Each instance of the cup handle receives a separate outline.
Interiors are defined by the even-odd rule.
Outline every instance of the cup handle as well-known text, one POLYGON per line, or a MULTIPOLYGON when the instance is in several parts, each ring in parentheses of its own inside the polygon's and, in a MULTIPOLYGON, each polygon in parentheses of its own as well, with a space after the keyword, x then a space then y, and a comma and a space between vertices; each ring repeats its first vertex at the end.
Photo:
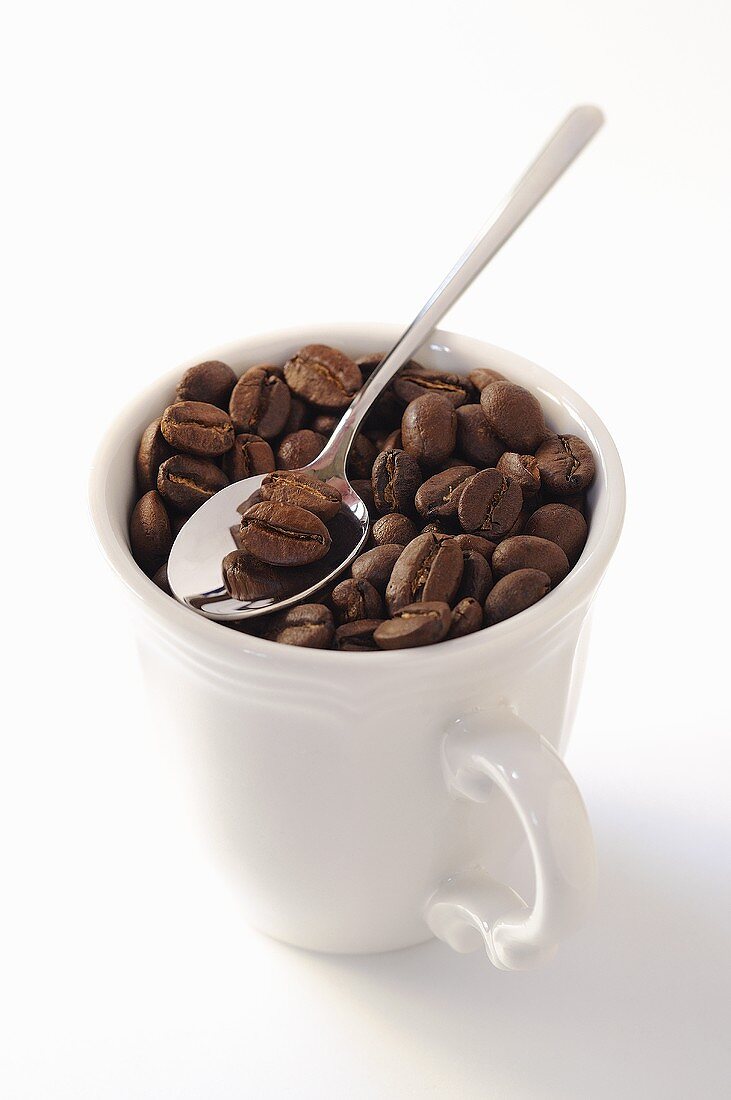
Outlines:
POLYGON ((442 761, 447 786, 453 795, 480 803, 493 796, 496 786, 510 801, 519 818, 529 844, 535 870, 535 899, 531 908, 512 888, 495 880, 479 867, 449 875, 428 901, 424 916, 433 934, 461 953, 471 951, 483 944, 493 965, 504 970, 530 969, 541 965, 554 956, 560 940, 582 922, 593 898, 596 876, 595 852, 591 830, 583 802, 575 782, 551 744, 506 705, 490 711, 482 711, 458 720, 443 740, 442 761))

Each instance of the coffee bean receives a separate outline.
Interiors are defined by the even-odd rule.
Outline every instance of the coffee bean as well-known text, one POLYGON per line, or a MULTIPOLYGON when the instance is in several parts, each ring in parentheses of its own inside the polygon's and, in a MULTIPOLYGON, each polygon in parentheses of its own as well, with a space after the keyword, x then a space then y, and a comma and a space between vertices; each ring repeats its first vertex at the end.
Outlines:
POLYGON ((458 507, 458 514, 461 526, 465 531, 483 534, 491 540, 497 541, 506 535, 518 517, 522 507, 522 494, 519 485, 495 469, 489 469, 481 471, 470 478, 463 490, 458 507))
POLYGON ((370 479, 351 479, 351 486, 366 506, 371 524, 375 523, 379 515, 373 495, 372 487, 370 479))
POLYGON ((459 638, 470 634, 480 629, 483 624, 483 610, 482 603, 470 597, 465 597, 458 602, 451 613, 451 623, 447 637, 451 639, 459 638))
POLYGON ((381 450, 403 450, 401 431, 399 427, 385 437, 381 450))
POLYGON ((396 611, 391 619, 383 622, 374 632, 374 639, 379 647, 386 650, 401 649, 433 644, 445 638, 451 625, 451 610, 446 602, 430 601, 416 603, 405 606, 396 611))
POLYGON ((432 468, 446 461, 452 454, 455 448, 457 419, 454 407, 448 400, 434 393, 429 393, 417 398, 408 405, 403 415, 401 429, 404 450, 418 463, 432 468))
POLYGON ((227 364, 219 361, 208 361, 196 365, 185 371, 176 389, 177 401, 191 401, 209 403, 227 411, 229 398, 237 380, 235 373, 227 364))
POLYGON ((517 536, 522 534, 528 519, 531 513, 524 503, 515 521, 500 541, 508 538, 517 536))
POLYGON ((386 352, 377 352, 357 358, 355 362, 361 371, 361 375, 364 381, 371 375, 377 366, 379 366, 385 356, 386 352))
POLYGON ((381 617, 383 612, 383 607, 380 595, 374 587, 368 581, 349 578, 337 584, 333 590, 330 598, 338 625, 364 619, 375 619, 381 617))
POLYGON ((136 458, 136 472, 138 489, 141 494, 156 488, 158 471, 160 466, 173 452, 161 432, 161 418, 156 418, 145 430, 141 439, 136 458))
POLYGON ((336 629, 334 641, 335 649, 342 651, 362 652, 375 651, 379 648, 374 639, 374 633, 384 620, 378 619, 364 619, 344 624, 336 629))
POLYGON ((172 597, 172 592, 169 584, 167 568, 167 562, 166 562, 160 566, 152 576, 153 582, 168 595, 172 597))
POLYGON ((211 460, 184 454, 176 454, 163 462, 158 472, 157 488, 167 503, 184 512, 193 512, 218 491, 229 484, 229 478, 211 460))
POLYGON ((164 437, 175 451, 193 454, 202 457, 218 457, 233 447, 234 437, 233 425, 228 415, 222 410, 211 404, 191 401, 182 401, 170 405, 165 411, 161 420, 161 430, 164 437))
POLYGON ((587 519, 587 503, 585 493, 569 494, 555 493, 551 491, 543 484, 542 488, 537 500, 540 505, 555 504, 561 504, 572 508, 580 512, 583 517, 587 519))
POLYGON ((349 454, 346 468, 348 479, 365 479, 371 476, 372 469, 378 453, 370 440, 364 434, 359 434, 354 441, 349 454))
POLYGON ((469 534, 465 533, 454 536, 454 540, 460 547, 463 551, 472 550, 482 555, 489 564, 497 544, 474 534, 469 534))
POLYGON ((420 515, 429 520, 439 519, 443 520, 455 518, 460 497, 466 483, 477 471, 474 466, 459 465, 433 475, 421 484, 416 494, 415 501, 416 508, 420 515))
POLYGON ((396 377, 393 384, 394 394, 407 404, 425 394, 434 393, 444 398, 454 407, 464 404, 470 392, 470 386, 464 378, 456 374, 433 371, 414 364, 407 364, 396 377))
POLYGON ((414 495, 422 480, 418 463, 403 450, 387 450, 380 453, 373 464, 371 482, 376 507, 381 514, 400 512, 408 514, 413 512, 414 504, 414 495))
POLYGON ((310 648, 325 649, 330 646, 334 633, 334 622, 330 610, 322 604, 299 604, 268 617, 263 637, 267 640, 284 644, 310 648))
POLYGON ((541 485, 541 479, 537 459, 532 455, 522 455, 512 452, 504 452, 497 463, 497 469, 520 485, 524 501, 531 499, 539 492, 541 485))
POLYGON ((130 539, 133 558, 149 577, 165 562, 172 546, 172 538, 168 516, 162 499, 157 491, 151 490, 143 495, 133 510, 130 522, 130 539))
POLYGON ((493 625, 517 614, 539 601, 550 591, 550 580, 547 574, 535 569, 520 569, 504 577, 497 582, 489 594, 485 604, 485 621, 487 626, 493 625))
POLYGON ((284 366, 285 379, 292 391, 310 403, 323 409, 345 409, 363 383, 360 370, 354 362, 338 350, 324 345, 307 345, 299 350, 284 366))
POLYGON ((309 427, 317 433, 327 437, 332 434, 332 432, 339 422, 340 417, 336 414, 324 413, 319 413, 313 419, 309 427))
POLYGON ((298 397, 292 396, 290 400, 290 411, 285 424, 282 430, 283 435, 292 434, 308 426, 308 422, 310 411, 306 403, 298 397))
POLYGON ((541 406, 536 397, 523 387, 507 381, 497 381, 482 390, 480 403, 487 422, 493 431, 506 445, 506 449, 522 454, 535 452, 547 433, 541 406))
POLYGON ((478 466, 496 467, 500 456, 504 453, 505 447, 502 441, 493 431, 489 425, 479 404, 466 404, 457 410, 457 449, 470 462, 478 466))
POLYGON ((379 518, 372 528, 372 538, 376 545, 391 544, 398 544, 405 546, 417 536, 418 532, 414 523, 405 515, 398 513, 390 513, 379 518))
POLYGON ((434 600, 451 604, 457 594, 463 571, 463 553, 451 540, 440 540, 432 534, 421 534, 404 548, 394 566, 386 591, 386 604, 391 615, 404 606, 423 600, 429 602, 434 600))
POLYGON ((510 537, 501 542, 493 554, 492 567, 496 577, 502 577, 521 569, 529 569, 540 570, 549 576, 553 588, 568 574, 570 566, 566 555, 562 549, 553 542, 534 536, 521 535, 516 537, 510 537))
POLYGON ((324 436, 309 429, 303 429, 284 437, 279 445, 276 457, 278 469, 287 470, 298 469, 308 465, 318 457, 327 442, 324 436))
POLYGON ((257 435, 247 433, 236 435, 232 448, 223 456, 222 467, 231 482, 239 481, 257 474, 266 473, 275 470, 275 460, 270 444, 257 435))
POLYGON ((241 545, 243 549, 269 564, 289 567, 307 565, 322 558, 331 547, 331 535, 327 528, 318 517, 302 508, 270 500, 255 505, 244 513, 241 520, 241 545))
POLYGON ((493 578, 491 568, 484 556, 473 550, 464 550, 463 555, 463 569, 461 581, 455 598, 458 602, 468 597, 477 601, 481 608, 493 584, 493 578))
POLYGON ((548 504, 537 509, 526 523, 525 534, 546 539, 554 543, 562 549, 572 567, 578 561, 587 539, 588 529, 584 517, 574 508, 561 504, 548 504))
POLYGON ((469 373, 468 378, 478 391, 480 392, 488 386, 497 381, 505 381, 504 376, 498 372, 489 368, 479 368, 469 373))
POLYGON ((540 471, 541 481, 553 492, 559 494, 574 494, 586 490, 595 477, 595 461, 590 447, 581 439, 574 435, 553 435, 539 446, 536 452, 536 458, 540 471))
POLYGON ((404 548, 400 545, 382 544, 358 556, 352 564, 351 572, 354 579, 369 581, 378 592, 383 596, 392 573, 394 567, 404 548))
POLYGON ((236 432, 256 434, 267 440, 272 439, 282 431, 289 417, 291 406, 291 396, 288 386, 275 368, 268 365, 250 367, 241 377, 236 384, 230 398, 229 410, 236 432))
POLYGON ((255 601, 265 599, 281 600, 296 594, 304 587, 298 572, 277 568, 262 561, 246 551, 239 549, 230 553, 223 559, 222 568, 224 583, 228 592, 233 598, 245 601, 255 601))
POLYGON ((336 487, 320 480, 316 475, 303 471, 277 471, 267 475, 260 486, 261 500, 266 501, 274 501, 284 504, 293 505, 311 512, 324 522, 331 519, 339 512, 342 501, 341 493, 336 487))
POLYGON ((403 405, 396 396, 391 387, 388 387, 376 401, 367 415, 365 422, 365 430, 372 430, 378 427, 386 427, 390 432, 395 421, 399 423, 403 409, 403 405))

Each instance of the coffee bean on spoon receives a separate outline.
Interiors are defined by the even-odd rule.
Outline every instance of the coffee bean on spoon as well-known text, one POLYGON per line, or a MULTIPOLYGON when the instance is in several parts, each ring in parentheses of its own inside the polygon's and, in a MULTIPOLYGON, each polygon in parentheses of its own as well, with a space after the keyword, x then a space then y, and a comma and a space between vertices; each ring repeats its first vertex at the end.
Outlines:
POLYGON ((133 510, 130 522, 130 537, 132 553, 136 561, 148 576, 156 572, 166 560, 172 546, 172 539, 169 520, 162 498, 157 491, 151 490, 144 494, 133 510))
POLYGON ((476 467, 469 465, 458 465, 433 475, 423 482, 416 493, 415 502, 416 508, 420 515, 428 520, 439 519, 451 519, 456 517, 459 500, 467 480, 477 472, 476 467))
POLYGON ((237 433, 256 434, 268 441, 282 432, 290 414, 291 400, 290 390, 278 371, 270 365, 260 365, 249 368, 236 383, 230 398, 229 412, 237 433))
POLYGON ((309 429, 303 429, 282 438, 276 454, 277 469, 294 470, 308 465, 318 457, 327 442, 324 436, 309 429))
POLYGON ((331 535, 324 523, 313 513, 297 506, 284 504, 271 500, 254 505, 242 515, 240 530, 240 541, 243 549, 263 561, 273 565, 290 567, 308 565, 324 557, 331 545, 331 535))
POLYGON ((548 575, 553 588, 567 576, 570 567, 567 556, 557 544, 546 539, 528 535, 521 535, 507 538, 498 545, 492 557, 492 569, 496 577, 500 578, 521 569, 541 570, 548 575))
POLYGON ((525 534, 546 539, 557 544, 564 552, 571 566, 578 561, 587 539, 588 529, 585 519, 579 511, 574 508, 561 504, 547 504, 537 509, 528 520, 525 527, 525 534))
POLYGON ((136 458, 136 472, 138 489, 141 494, 157 488, 157 478, 160 465, 174 453, 161 431, 161 418, 157 417, 145 430, 141 439, 136 458))
POLYGON ((346 623, 335 630, 334 643, 335 649, 340 651, 361 652, 370 652, 377 651, 378 647, 374 639, 374 633, 384 620, 380 619, 363 619, 346 623))
POLYGON ((362 619, 374 619, 382 617, 383 607, 381 598, 378 592, 368 581, 349 578, 336 585, 331 594, 330 599, 334 612, 336 620, 340 625, 362 619))
POLYGON ((236 375, 228 365, 220 361, 206 361, 198 364, 186 370, 176 388, 177 401, 192 401, 209 403, 227 411, 231 393, 237 381, 236 375))
POLYGON ((315 475, 303 470, 297 471, 277 471, 270 473, 264 478, 259 490, 262 501, 273 501, 306 509, 323 521, 331 520, 339 511, 342 501, 341 493, 337 488, 322 481, 315 475))
POLYGON ((403 450, 385 450, 378 455, 372 467, 371 483, 376 507, 381 514, 394 513, 413 513, 414 497, 422 479, 421 471, 416 461, 403 450))
POLYGON ((454 452, 456 441, 457 419, 454 407, 447 399, 434 393, 428 393, 413 400, 404 411, 401 424, 401 434, 404 449, 418 464, 433 468, 446 461, 454 452))
POLYGON ((248 433, 243 433, 236 436, 232 447, 222 458, 222 467, 231 482, 240 481, 257 474, 266 473, 275 470, 275 460, 270 444, 259 436, 248 433))
POLYGON ((406 605, 395 612, 392 618, 383 622, 374 632, 374 639, 379 647, 385 650, 402 649, 434 644, 445 638, 451 625, 451 610, 446 602, 430 601, 406 605))
POLYGON ((161 421, 161 432, 174 451, 188 453, 203 457, 219 457, 233 446, 234 438, 233 425, 228 415, 222 410, 213 405, 200 402, 185 401, 175 403, 168 407, 163 414, 161 421))
POLYGON ((505 445, 488 424, 480 404, 466 404, 457 409, 457 450, 468 461, 482 467, 495 467, 505 450, 505 445))
POLYGON ((436 601, 450 604, 456 596, 463 572, 463 553, 451 540, 441 540, 429 533, 419 536, 404 548, 394 566, 386 591, 386 603, 390 614, 394 615, 400 608, 420 600, 429 602, 436 601))
POLYGON ((480 403, 484 416, 492 430, 506 445, 506 449, 522 454, 535 452, 547 433, 541 405, 533 394, 523 387, 507 381, 498 381, 482 389, 480 403))
POLYGON ((295 571, 271 566, 243 550, 239 549, 230 553, 223 559, 222 568, 224 585, 231 597, 244 601, 255 601, 265 599, 280 600, 294 595, 303 589, 302 581, 295 571))
POLYGON ((416 537, 419 532, 411 519, 401 513, 390 513, 379 518, 373 526, 371 532, 373 540, 376 545, 381 545, 389 543, 405 546, 416 537))
POLYGON ((452 611, 451 623, 447 637, 451 639, 463 637, 480 629, 483 624, 483 610, 482 603, 471 597, 465 597, 458 602, 452 611))
POLYGON ((590 447, 581 439, 574 435, 552 435, 535 450, 542 483, 555 494, 573 494, 585 491, 595 477, 595 461, 590 447))
POLYGON ((347 407, 362 384, 362 375, 357 365, 339 350, 323 345, 307 345, 299 350, 284 366, 284 375, 287 383, 293 392, 311 404, 325 410, 341 410, 347 407))
POLYGON ((504 452, 497 463, 496 468, 502 473, 511 478, 520 485, 524 501, 531 499, 541 490, 541 479, 537 459, 532 455, 521 455, 514 452, 504 452))
POLYGON ((191 513, 217 492, 229 484, 229 478, 213 461, 187 454, 176 454, 163 462, 158 471, 157 488, 165 501, 181 511, 191 513))
POLYGON ((523 505, 522 493, 518 484, 495 469, 487 469, 479 472, 469 479, 462 492, 458 506, 458 515, 461 526, 466 532, 477 533, 492 541, 497 541, 506 536, 519 516, 523 505))
POLYGON ((264 639, 284 644, 310 648, 325 649, 330 647, 334 633, 334 624, 332 614, 328 608, 321 604, 299 604, 273 615, 267 619, 263 634, 264 639))
POLYGON ((485 622, 488 627, 515 615, 531 606, 547 595, 551 587, 550 579, 546 573, 533 569, 521 569, 507 575, 498 581, 488 595, 485 604, 485 622))

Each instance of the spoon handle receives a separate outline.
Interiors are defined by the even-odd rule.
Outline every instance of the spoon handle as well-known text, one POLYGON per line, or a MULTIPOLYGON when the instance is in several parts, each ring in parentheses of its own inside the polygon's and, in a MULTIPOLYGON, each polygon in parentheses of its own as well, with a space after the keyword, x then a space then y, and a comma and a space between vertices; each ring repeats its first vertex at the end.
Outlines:
POLYGON ((578 155, 604 122, 603 113, 596 106, 584 105, 571 111, 516 185, 431 296, 410 325, 385 357, 356 397, 334 431, 327 445, 313 466, 325 473, 343 477, 347 456, 354 437, 364 417, 390 380, 421 346, 438 323, 578 155))

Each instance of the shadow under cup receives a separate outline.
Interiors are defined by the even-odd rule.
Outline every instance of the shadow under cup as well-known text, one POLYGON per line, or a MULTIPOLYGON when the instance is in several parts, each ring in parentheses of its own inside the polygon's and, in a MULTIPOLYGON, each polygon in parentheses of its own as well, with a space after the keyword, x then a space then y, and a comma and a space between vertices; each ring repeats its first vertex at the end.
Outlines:
MULTIPOLYGON (((589 494, 591 517, 588 541, 581 558, 567 578, 542 601, 516 617, 465 638, 417 650, 363 654, 308 650, 271 643, 201 618, 159 590, 136 566, 129 550, 128 519, 135 500, 134 460, 141 433, 171 400, 182 370, 204 359, 223 359, 238 373, 257 362, 283 362, 304 343, 329 343, 354 356, 387 350, 400 334, 396 325, 354 324, 318 326, 260 336, 199 356, 157 381, 119 416, 103 440, 93 468, 90 491, 92 517, 102 549, 128 591, 152 708, 198 792, 201 826, 215 858, 223 861, 238 887, 247 919, 259 929, 286 942, 323 951, 366 952, 400 948, 442 933, 427 911, 443 886, 477 874, 518 888, 528 911, 534 905, 534 842, 497 772, 474 792, 450 778, 444 739, 480 720, 487 737, 500 714, 515 715, 532 736, 562 755, 570 731, 582 675, 588 608, 619 538, 624 510, 624 483, 619 457, 610 435, 593 410, 559 380, 525 359, 476 340, 437 330, 417 358, 426 366, 464 374, 478 367, 492 367, 537 394, 551 429, 578 434, 592 445, 598 473, 589 494)), ((482 937, 492 957, 485 916, 474 935, 442 936, 460 950, 475 947, 482 937)))

